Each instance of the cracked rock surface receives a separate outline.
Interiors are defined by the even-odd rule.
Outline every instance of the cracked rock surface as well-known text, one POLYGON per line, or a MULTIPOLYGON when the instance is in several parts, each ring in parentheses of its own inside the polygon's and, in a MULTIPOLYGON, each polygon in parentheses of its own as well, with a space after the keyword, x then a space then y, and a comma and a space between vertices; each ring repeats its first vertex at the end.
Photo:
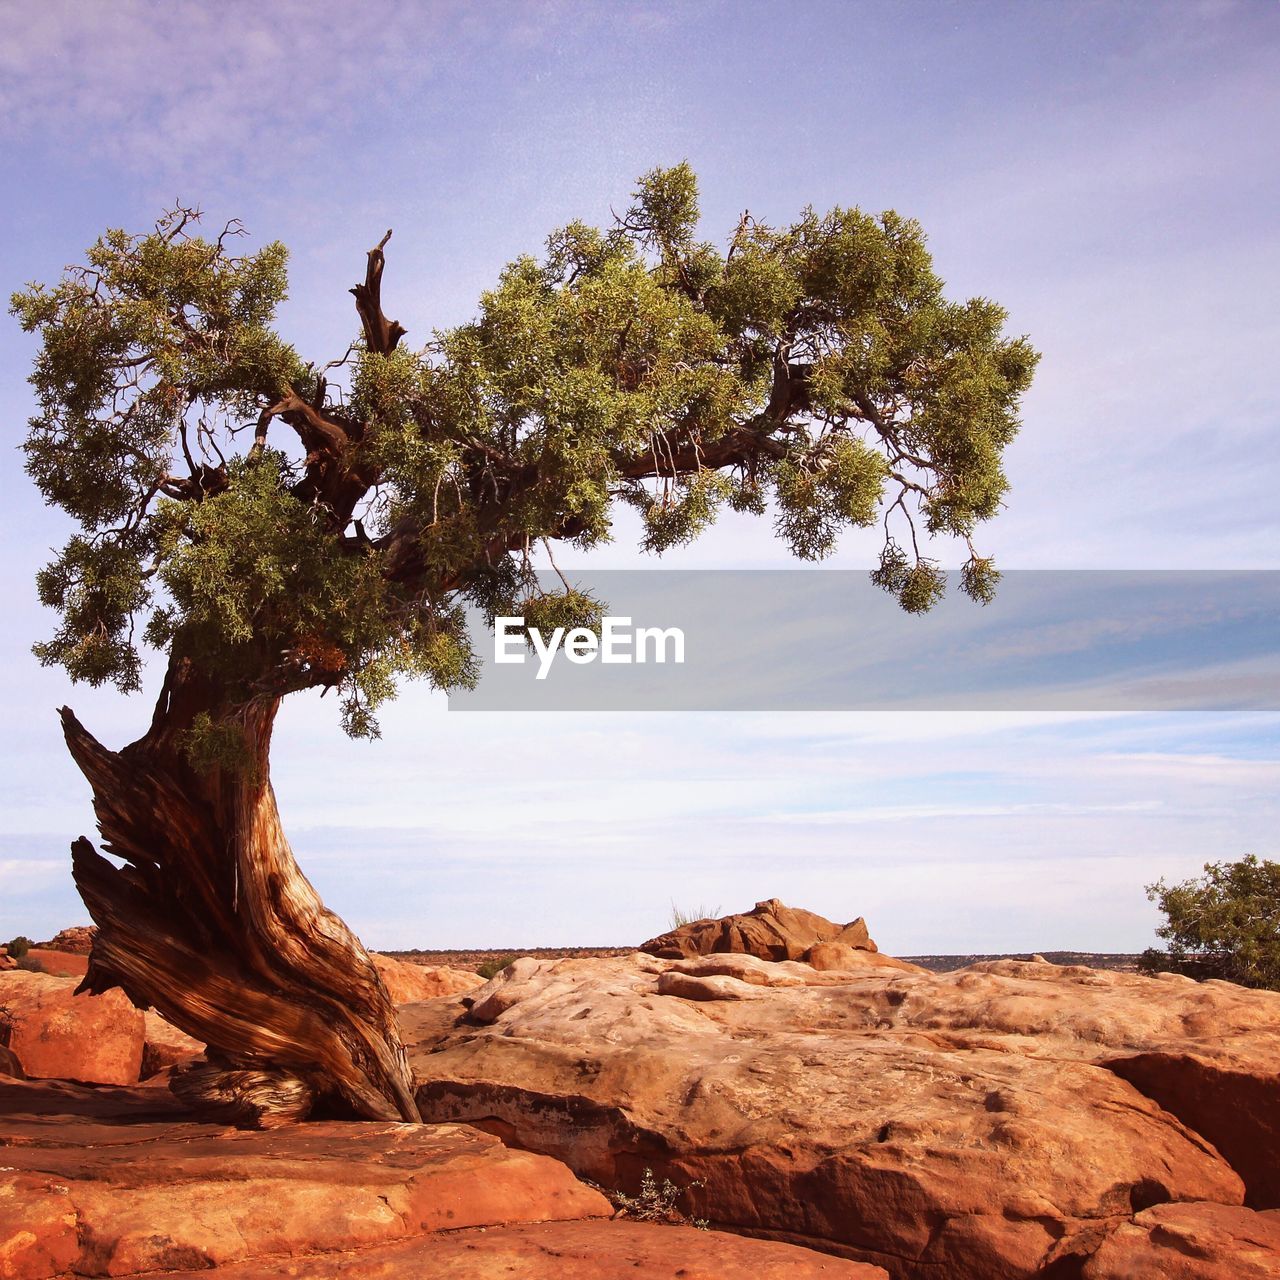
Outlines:
MULTIPOLYGON (((633 1190, 646 1166, 689 1189, 689 1211, 720 1226, 802 1244, 885 1266, 897 1280, 989 1280, 1106 1275, 1104 1240, 1157 1240, 1144 1214, 1186 1201, 1224 1206, 1245 1217, 1280 1203, 1273 1164, 1280 1107, 1280 996, 1220 983, 1136 976, 1039 962, 996 961, 941 975, 880 969, 840 971, 729 954, 670 961, 638 954, 614 959, 517 961, 463 1005, 406 1006, 402 1013, 426 1117, 474 1122, 523 1147, 553 1155, 594 1181, 633 1190)), ((1213 1276, 1235 1277, 1225 1262, 1213 1276)))
POLYGON ((229 1280, 358 1276, 365 1280, 488 1280, 507 1275, 529 1280, 721 1280, 748 1275, 757 1280, 887 1280, 883 1270, 784 1245, 692 1229, 613 1221, 610 1202, 552 1158, 507 1148, 496 1138, 470 1126, 323 1122, 264 1132, 246 1132, 190 1121, 164 1090, 0 1081, 0 1276, 5 1280, 56 1280, 84 1276, 188 1278, 215 1274, 229 1280))

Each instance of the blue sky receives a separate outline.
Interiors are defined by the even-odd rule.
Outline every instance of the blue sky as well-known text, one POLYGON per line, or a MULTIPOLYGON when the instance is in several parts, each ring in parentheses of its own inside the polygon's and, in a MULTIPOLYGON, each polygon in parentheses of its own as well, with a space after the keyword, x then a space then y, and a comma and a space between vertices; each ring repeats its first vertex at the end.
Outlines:
MULTIPOLYGON (((808 203, 892 207, 922 220, 951 291, 995 296, 1045 354, 1009 464, 1010 505, 982 541, 1009 568, 1277 568, 1280 230, 1280 10, 1270 3, 417 4, 245 3, 1 2, 0 101, 5 202, 0 271, 6 288, 53 276, 109 224, 142 229, 176 196, 291 245, 293 287, 280 326, 308 357, 339 355, 356 328, 348 294, 368 247, 391 225, 387 305, 417 339, 465 318, 504 262, 574 216, 603 221, 647 168, 687 157, 701 175, 707 234, 727 233, 742 209, 782 222, 808 203)), ((1251 851, 1275 857, 1280 749, 1274 715, 447 714, 441 698, 407 689, 373 746, 345 742, 329 705, 305 698, 286 708, 276 746, 276 786, 302 862, 328 899, 375 946, 634 942, 664 927, 672 900, 738 909, 772 895, 842 918, 865 913, 882 945, 899 952, 1145 946, 1155 918, 1141 885, 1251 851)), ((68 879, 66 843, 92 826, 84 785, 63 753, 52 708, 67 701, 107 743, 123 744, 146 724, 148 700, 74 688, 28 655, 49 625, 33 599, 32 574, 66 532, 7 452, 0 479, 5 528, 2 694, 8 722, 0 784, 0 933, 42 933, 85 917, 68 879)), ((663 567, 784 567, 766 523, 728 520, 663 567)), ((22 438, 32 344, 10 324, 0 329, 0 420, 10 447, 22 438)), ((592 567, 638 567, 627 524, 592 567)), ((872 548, 855 536, 840 548, 839 567, 868 565, 872 548)))

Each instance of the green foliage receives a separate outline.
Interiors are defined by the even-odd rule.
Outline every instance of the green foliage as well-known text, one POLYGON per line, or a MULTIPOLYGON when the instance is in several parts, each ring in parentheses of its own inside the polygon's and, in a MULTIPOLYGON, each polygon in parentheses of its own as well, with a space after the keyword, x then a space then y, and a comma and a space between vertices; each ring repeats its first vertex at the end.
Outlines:
POLYGON ((652 497, 643 489, 631 492, 630 497, 640 509, 644 525, 643 550, 659 554, 673 546, 689 544, 714 522, 721 503, 732 496, 734 489, 731 480, 718 472, 702 470, 672 484, 660 498, 652 497))
POLYGON ((1148 949, 1139 962, 1146 972, 1173 971, 1197 978, 1220 978, 1250 987, 1280 990, 1280 863, 1249 856, 1234 862, 1206 863, 1202 877, 1170 886, 1162 880, 1147 887, 1147 896, 1158 904, 1167 921, 1155 931, 1168 942, 1167 950, 1148 949))
POLYGON ((913 559, 894 542, 890 541, 883 550, 879 567, 872 574, 873 581, 897 597, 905 611, 913 613, 926 612, 943 596, 946 585, 945 573, 932 561, 917 557, 913 559))
POLYGON ((31 940, 20 934, 8 942, 7 947, 8 954, 17 961, 26 956, 31 946, 31 940))
POLYGON ((530 599, 524 610, 525 629, 536 629, 546 636, 561 628, 566 634, 573 629, 586 629, 598 636, 603 616, 603 608, 600 602, 589 594, 567 588, 562 592, 545 592, 530 599))
POLYGON ((34 652, 42 665, 62 664, 73 678, 97 686, 110 681, 126 692, 139 689, 140 659, 132 642, 133 618, 148 605, 151 597, 139 551, 146 547, 146 540, 134 533, 106 541, 72 536, 61 555, 37 574, 37 592, 42 604, 60 611, 61 623, 51 640, 34 645, 34 652))
POLYGON ((990 558, 982 558, 975 555, 962 567, 961 588, 965 594, 978 603, 986 605, 992 601, 1001 576, 990 558))
POLYGON ((777 507, 776 528, 798 558, 809 560, 822 559, 834 550, 842 526, 868 527, 876 521, 887 475, 886 459, 857 438, 832 437, 806 455, 778 462, 772 472, 777 507))
POLYGON ((198 712, 185 735, 184 747, 189 760, 196 770, 203 773, 219 770, 231 773, 251 773, 256 766, 243 725, 231 719, 216 720, 207 712, 198 712))
POLYGON ((773 228, 744 215, 723 249, 700 239, 696 178, 686 163, 646 174, 612 229, 573 223, 550 235, 544 255, 517 258, 481 298, 474 320, 433 336, 422 349, 358 339, 346 357, 321 368, 304 363, 273 327, 286 290, 286 251, 277 243, 237 257, 237 225, 206 239, 194 211, 178 210, 141 237, 111 230, 54 286, 33 285, 13 297, 13 314, 41 342, 31 379, 38 404, 25 443, 29 475, 80 527, 37 583, 60 625, 35 651, 79 680, 137 688, 140 640, 193 660, 229 690, 225 716, 192 732, 192 759, 230 762, 236 708, 259 694, 336 687, 345 730, 376 736, 376 710, 407 676, 447 689, 474 683, 478 663, 466 640, 464 608, 527 617, 537 627, 597 625, 598 601, 540 588, 532 558, 558 539, 586 549, 610 539, 618 499, 641 513, 643 547, 656 555, 699 537, 724 508, 772 516, 777 534, 802 559, 830 555, 844 530, 885 522, 885 552, 873 577, 911 612, 930 608, 945 588, 929 539, 959 539, 969 550, 960 585, 974 600, 990 600, 999 573, 969 542, 977 526, 997 513, 1007 486, 1000 462, 1037 359, 1026 339, 1004 336, 1005 312, 988 299, 946 300, 916 222, 841 207, 773 228))
POLYGON ((509 955, 485 961, 476 966, 476 973, 487 981, 491 979, 508 967, 517 957, 513 955, 509 955))
POLYGON ((668 169, 657 168, 644 175, 633 195, 634 203, 622 225, 645 247, 658 247, 671 252, 692 242, 699 216, 696 175, 686 161, 668 169))

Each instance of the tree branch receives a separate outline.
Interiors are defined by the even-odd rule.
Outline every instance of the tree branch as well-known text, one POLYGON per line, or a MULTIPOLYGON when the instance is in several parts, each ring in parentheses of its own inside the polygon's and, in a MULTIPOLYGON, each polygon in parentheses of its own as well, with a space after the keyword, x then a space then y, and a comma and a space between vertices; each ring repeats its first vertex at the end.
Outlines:
POLYGON ((385 263, 384 248, 393 232, 389 229, 379 243, 369 251, 365 283, 354 286, 350 291, 355 296, 357 309, 361 320, 368 349, 376 354, 389 355, 407 331, 396 321, 388 320, 382 310, 381 297, 381 279, 385 263))

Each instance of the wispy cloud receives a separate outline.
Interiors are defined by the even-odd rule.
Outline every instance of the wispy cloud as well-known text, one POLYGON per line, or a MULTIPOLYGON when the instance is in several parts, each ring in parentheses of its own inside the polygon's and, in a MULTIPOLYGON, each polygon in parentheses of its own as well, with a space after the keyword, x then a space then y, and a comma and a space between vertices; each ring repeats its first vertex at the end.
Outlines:
MULTIPOLYGON (((448 44, 476 26, 469 6, 444 0, 405 5, 375 2, 356 9, 340 0, 277 0, 265 5, 236 0, 212 5, 201 0, 114 0, 109 4, 51 0, 41 4, 7 3, 2 7, 6 38, 0 48, 0 126, 11 139, 41 136, 48 142, 94 144, 134 170, 154 172, 157 166, 174 168, 211 152, 229 162, 253 152, 263 182, 287 181, 288 162, 323 136, 314 126, 323 120, 327 135, 358 118, 385 116, 388 127, 398 123, 399 96, 428 79, 447 53, 448 44)), ((528 40, 536 27, 536 11, 517 17, 503 38, 528 40)))

